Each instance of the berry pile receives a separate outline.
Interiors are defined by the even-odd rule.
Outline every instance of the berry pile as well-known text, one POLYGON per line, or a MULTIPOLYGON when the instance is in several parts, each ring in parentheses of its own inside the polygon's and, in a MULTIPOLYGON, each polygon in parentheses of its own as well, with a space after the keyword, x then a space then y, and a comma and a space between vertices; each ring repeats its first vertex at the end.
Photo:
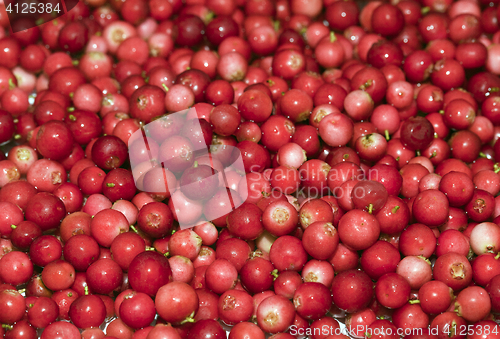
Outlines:
POLYGON ((500 311, 500 144, 500 13, 499 0, 402 0, 361 2, 326 0, 82 0, 70 12, 44 24, 12 33, 3 3, 0 7, 0 245, 0 339, 188 339, 221 338, 237 339, 292 338, 327 339, 500 339, 500 328, 495 320, 500 311))

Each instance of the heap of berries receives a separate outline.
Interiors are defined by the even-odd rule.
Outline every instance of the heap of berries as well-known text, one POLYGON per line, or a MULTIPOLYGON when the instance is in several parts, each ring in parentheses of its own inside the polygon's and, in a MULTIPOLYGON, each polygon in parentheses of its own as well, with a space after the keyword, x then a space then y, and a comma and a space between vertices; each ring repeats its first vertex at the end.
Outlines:
POLYGON ((218 338, 241 339, 350 339, 500 339, 500 194, 500 11, 499 0, 401 0, 360 2, 340 0, 81 0, 65 15, 43 17, 46 22, 22 31, 10 23, 4 3, 0 4, 0 339, 193 339, 218 338))

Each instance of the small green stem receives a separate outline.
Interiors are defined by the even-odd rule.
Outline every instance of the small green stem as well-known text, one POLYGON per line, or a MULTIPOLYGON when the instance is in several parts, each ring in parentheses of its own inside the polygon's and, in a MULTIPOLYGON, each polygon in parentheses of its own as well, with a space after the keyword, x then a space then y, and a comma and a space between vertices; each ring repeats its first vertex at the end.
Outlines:
POLYGON ((271 273, 271 274, 273 277, 273 281, 277 279, 279 275, 278 272, 277 268, 276 270, 275 268, 271 273))
POLYGON ((11 90, 15 88, 16 86, 13 81, 11 77, 8 81, 9 86, 9 90, 11 90))
POLYGON ((385 137, 388 142, 390 139, 390 135, 388 130, 384 130, 386 131, 383 133, 385 133, 385 137))
POLYGON ((206 15, 205 19, 206 17, 205 21, 206 19, 206 24, 210 22, 214 18, 215 14, 215 13, 211 11, 206 15))
POLYGON ((273 27, 276 32, 278 32, 280 29, 280 22, 277 20, 276 19, 273 23, 273 27))
POLYGON ((417 257, 423 260, 428 264, 431 265, 431 261, 427 258, 423 256, 420 255, 418 256, 417 257))
POLYGON ((334 32, 332 30, 330 33, 330 42, 332 43, 336 41, 337 39, 334 32))
POLYGON ((181 325, 190 322, 188 323, 193 323, 195 322, 194 315, 195 317, 195 312, 193 311, 187 318, 182 321, 181 320, 181 325))
POLYGON ((368 88, 373 84, 373 80, 372 79, 368 79, 364 84, 359 87, 359 89, 364 90, 364 91, 368 88))
POLYGON ((415 300, 409 300, 409 303, 412 304, 419 304, 420 302, 421 301, 417 299, 415 300))

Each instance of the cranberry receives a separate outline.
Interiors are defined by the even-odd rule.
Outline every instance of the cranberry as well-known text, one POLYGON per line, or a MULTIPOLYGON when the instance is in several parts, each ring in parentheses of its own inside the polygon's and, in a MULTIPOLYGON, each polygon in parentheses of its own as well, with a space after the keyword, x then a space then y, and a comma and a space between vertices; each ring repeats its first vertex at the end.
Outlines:
POLYGON ((246 91, 239 97, 238 102, 238 108, 242 117, 246 119, 255 121, 256 122, 264 122, 271 115, 272 109, 272 102, 269 96, 265 93, 259 90, 255 89, 246 91))
MULTIPOLYGON (((199 288, 199 286, 194 286, 191 284, 194 287, 199 299, 199 305, 198 310, 195 315, 195 320, 200 321, 206 319, 210 319, 214 320, 218 318, 218 309, 217 304, 219 299, 218 295, 208 290, 203 288, 199 288)), ((205 268, 209 266, 207 266, 200 266, 205 268)))
POLYGON ((348 212, 340 219, 338 228, 340 239, 344 244, 353 249, 360 250, 368 248, 375 243, 380 233, 380 227, 377 219, 368 213, 360 210, 353 210, 348 212), (353 229, 347 225, 351 225, 354 223, 358 225, 357 229, 353 229))
POLYGON ((388 196, 387 201, 385 204, 375 215, 379 223, 381 233, 392 234, 396 234, 402 231, 408 223, 410 219, 410 211, 406 203, 399 198, 392 196, 388 196))
POLYGON ((396 309, 401 307, 407 303, 410 293, 410 285, 403 277, 396 273, 387 273, 379 278, 375 286, 375 294, 379 302, 385 307, 392 308, 396 309))
POLYGON ((416 256, 420 255, 429 258, 434 252, 436 245, 436 238, 433 233, 431 229, 427 226, 419 223, 408 226, 401 234, 399 244, 399 248, 403 255, 416 255, 416 256))
POLYGON ((133 118, 137 118, 146 122, 150 122, 152 119, 161 115, 165 112, 164 99, 165 101, 165 92, 160 88, 156 86, 146 85, 134 91, 129 101, 130 107, 130 113, 133 118))
POLYGON ((218 259, 208 266, 206 273, 206 280, 207 288, 218 294, 221 294, 235 286, 238 274, 236 269, 232 263, 225 259, 218 259))
POLYGON ((469 237, 470 241, 471 248, 476 254, 481 255, 481 254, 493 251, 498 245, 500 227, 496 226, 498 224, 488 222, 484 222, 475 226, 471 233, 469 237))
POLYGON ((218 304, 219 318, 225 323, 230 325, 240 323, 248 320, 251 318, 253 311, 253 298, 245 291, 238 290, 234 289, 226 292, 220 296, 218 304))
POLYGON ((305 264, 307 260, 307 254, 300 240, 292 236, 285 235, 277 239, 273 244, 269 253, 270 259, 274 266, 280 271, 289 270, 300 271, 305 264))
POLYGON ((13 245, 22 250, 28 250, 34 240, 42 235, 42 231, 38 225, 33 222, 29 221, 22 221, 14 226, 11 234, 11 240, 13 245))
POLYGON ((205 28, 204 24, 199 17, 193 15, 187 14, 177 19, 174 28, 177 33, 176 36, 176 42, 181 45, 190 47, 196 45, 201 42, 205 28))
POLYGON ((257 238, 262 232, 264 228, 261 221, 262 217, 262 211, 255 204, 244 203, 228 215, 227 220, 227 227, 229 231, 236 236, 241 238, 245 240, 249 240, 257 238))
POLYGON ((80 328, 98 327, 104 322, 106 315, 106 311, 105 304, 99 296, 95 295, 84 295, 79 297, 71 304, 69 312, 69 316, 71 320, 74 324, 80 328))
POLYGON ((282 77, 286 80, 290 80, 305 69, 305 60, 304 56, 300 52, 293 49, 284 49, 276 53, 272 61, 272 69, 273 75, 282 77))
POLYGON ((28 258, 27 254, 17 251, 12 251, 2 256, 0 260, 0 268, 2 272, 0 276, 5 283, 11 284, 15 286, 28 282, 28 281, 33 273, 33 264, 28 258), (5 274, 8 270, 9 275, 5 274))
POLYGON ((310 319, 317 320, 324 316, 328 311, 330 309, 332 300, 330 289, 321 283, 313 282, 305 282, 298 287, 294 294, 293 303, 298 314, 306 319, 310 319))
POLYGON ((472 269, 470 264, 467 260, 465 256, 452 252, 443 255, 436 260, 433 271, 435 280, 441 281, 443 282, 455 290, 459 290, 467 286, 472 279, 472 269))
POLYGON ((343 4, 337 4, 334 2, 329 5, 326 10, 326 19, 333 29, 337 30, 342 31, 349 27, 357 24, 358 22, 359 9, 356 3, 352 1, 350 1, 343 4))
POLYGON ((294 206, 287 201, 276 201, 267 206, 263 212, 262 218, 262 222, 265 229, 272 234, 276 236, 281 236, 286 235, 292 232, 296 227, 299 220, 298 213, 294 206))
POLYGON ((158 323, 160 324, 155 325, 147 335, 148 336, 162 336, 167 338, 180 339, 181 337, 179 334, 178 330, 170 325, 171 324, 165 325, 167 324, 158 323))
POLYGON ((85 272, 89 266, 98 259, 99 253, 99 246, 97 242, 91 237, 87 235, 83 234, 79 234, 73 236, 68 240, 64 246, 64 257, 76 270, 85 272))
POLYGON ((243 266, 240 272, 240 278, 243 286, 251 293, 257 293, 265 291, 269 289, 273 284, 273 280, 274 266, 268 261, 264 259, 256 257, 247 261, 243 266))
MULTIPOLYGON (((217 259, 227 259, 235 267, 238 272, 240 272, 242 268, 247 261, 251 255, 252 250, 248 244, 244 241, 240 239, 236 238, 230 238, 224 239, 221 235, 217 243, 217 248, 215 252, 217 259)), ((228 232, 228 236, 232 235, 228 232)))
POLYGON ((405 278, 409 283, 412 289, 419 289, 422 285, 431 280, 433 272, 430 263, 427 259, 421 257, 415 256, 408 256, 403 258, 398 265, 396 272, 397 273, 405 278))
POLYGON ((282 296, 276 295, 263 300, 260 304, 257 310, 257 323, 261 329, 268 333, 275 333, 282 332, 288 328, 293 322, 295 314, 295 309, 293 303, 289 300, 282 296))
POLYGON ((353 122, 347 116, 340 114, 332 114, 325 116, 321 121, 319 125, 319 134, 325 142, 329 145, 334 147, 338 146, 342 146, 346 145, 349 141, 352 135, 353 129, 353 122))
POLYGON ((198 297, 194 289, 186 283, 174 281, 161 287, 156 294, 155 301, 156 310, 161 317, 166 321, 174 323, 179 323, 194 314, 198 308, 198 297))
POLYGON ((332 291, 337 291, 342 290, 347 292, 345 293, 333 293, 333 301, 339 308, 343 309, 347 312, 352 313, 359 311, 367 306, 370 302, 373 296, 373 284, 368 276, 363 271, 351 270, 344 271, 335 276, 332 285, 332 291), (356 286, 355 291, 351 290, 352 286, 356 286))
MULTIPOLYGON (((402 49, 394 42, 382 40, 373 44, 368 51, 367 58, 367 62, 371 64, 371 65, 380 69, 386 66, 392 65, 397 66, 401 65, 404 57, 402 49)), ((406 99, 409 100, 409 98, 406 99)))
POLYGON ((412 209, 412 213, 416 220, 431 227, 435 227, 441 225, 447 220, 448 216, 449 203, 447 197, 441 191, 433 189, 422 191, 417 195, 413 203, 412 209))
POLYGON ((44 192, 34 195, 28 202, 26 208, 25 217, 27 220, 35 222, 43 231, 49 230, 57 227, 66 213, 65 207, 62 201, 57 197, 49 193, 44 192))
POLYGON ((422 150, 428 147, 433 139, 434 135, 434 129, 430 122, 426 119, 421 117, 411 117, 403 122, 401 126, 401 141, 406 148, 413 150, 422 150))
POLYGON ((265 148, 260 145, 250 141, 245 140, 237 144, 237 148, 241 151, 242 155, 243 163, 245 168, 245 172, 249 173, 252 172, 262 172, 267 166, 268 168, 267 162, 270 161, 269 154, 265 148))
POLYGON ((202 320, 198 320, 191 329, 189 329, 188 335, 188 339, 192 339, 201 337, 210 338, 222 338, 227 335, 218 322, 212 319, 204 319, 202 320))
POLYGON ((113 136, 105 136, 97 139, 97 141, 93 144, 92 149, 92 159, 96 164, 96 165, 105 170, 111 170, 119 167, 128 159, 127 152, 127 148, 124 142, 117 137, 113 136))
POLYGON ((365 250, 361 256, 361 266, 364 270, 371 278, 376 279, 387 273, 395 272, 398 264, 400 260, 400 256, 395 247, 386 241, 379 240, 369 248, 365 250))
POLYGON ((466 204, 465 209, 469 217, 473 220, 477 222, 482 222, 487 220, 491 216, 494 205, 494 201, 493 197, 489 192, 477 189, 475 189, 472 196, 471 200, 466 204))

